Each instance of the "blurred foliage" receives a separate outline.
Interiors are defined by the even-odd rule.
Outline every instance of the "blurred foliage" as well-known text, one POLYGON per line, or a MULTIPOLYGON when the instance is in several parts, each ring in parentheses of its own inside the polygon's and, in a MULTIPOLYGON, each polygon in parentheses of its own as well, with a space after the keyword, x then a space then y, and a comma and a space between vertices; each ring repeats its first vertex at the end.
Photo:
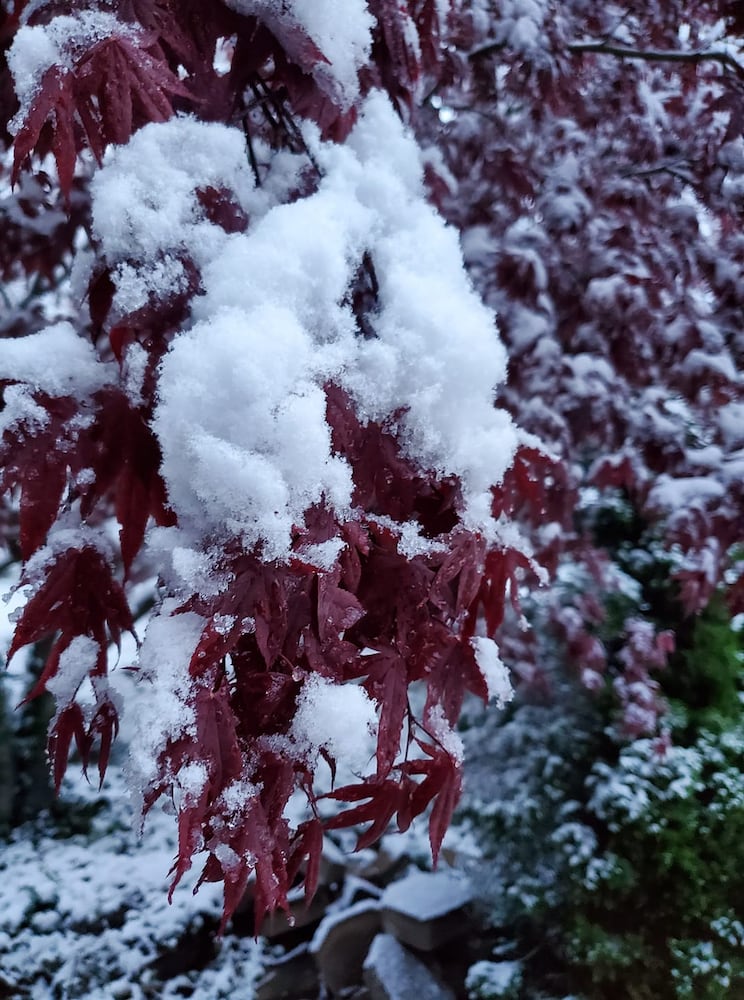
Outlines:
MULTIPOLYGON (((569 992, 596 1000, 717 1000, 744 996, 744 722, 742 718, 743 640, 718 593, 698 616, 685 616, 666 563, 653 558, 653 548, 635 516, 620 502, 611 508, 593 512, 592 531, 628 576, 627 585, 602 598, 604 615, 594 628, 607 652, 608 672, 605 685, 593 695, 582 689, 575 665, 541 616, 539 604, 532 609, 533 627, 539 633, 545 673, 540 689, 524 687, 506 713, 471 720, 464 735, 470 750, 470 779, 463 812, 484 848, 487 862, 477 876, 490 922, 516 941, 520 952, 531 951, 520 996, 526 999, 569 992), (666 705, 662 735, 622 740, 617 727, 617 704, 611 696, 614 660, 623 648, 623 623, 641 611, 658 629, 673 630, 677 648, 652 676, 666 705)), ((570 601, 582 584, 573 577, 565 598, 570 601)))

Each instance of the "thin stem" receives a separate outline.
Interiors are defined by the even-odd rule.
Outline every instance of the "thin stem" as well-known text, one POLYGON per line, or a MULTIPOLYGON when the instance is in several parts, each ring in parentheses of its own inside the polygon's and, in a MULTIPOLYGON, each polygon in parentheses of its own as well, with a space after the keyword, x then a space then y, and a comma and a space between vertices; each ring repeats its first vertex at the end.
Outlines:
POLYGON ((251 136, 249 123, 246 115, 243 119, 243 128, 251 167, 257 187, 261 187, 262 183, 259 171, 258 163, 256 158, 251 136))
POLYGON ((286 132, 299 148, 299 150, 306 154, 318 176, 323 177, 322 172, 306 142, 303 135, 292 114, 288 112, 283 102, 274 91, 269 88, 264 79, 258 78, 267 100, 272 104, 274 112, 280 120, 286 132))

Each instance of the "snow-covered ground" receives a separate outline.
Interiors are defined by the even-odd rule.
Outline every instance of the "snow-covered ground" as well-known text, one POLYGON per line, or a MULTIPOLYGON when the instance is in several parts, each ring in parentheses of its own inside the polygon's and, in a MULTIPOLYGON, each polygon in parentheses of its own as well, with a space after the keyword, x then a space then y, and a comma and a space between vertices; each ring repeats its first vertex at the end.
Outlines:
MULTIPOLYGON (((147 820, 144 836, 139 837, 126 778, 127 750, 137 716, 135 680, 127 671, 114 669, 111 678, 131 710, 124 713, 122 731, 101 791, 87 782, 73 761, 61 789, 61 802, 69 805, 70 815, 86 832, 66 837, 44 818, 15 830, 9 842, 0 842, 0 979, 33 1000, 142 1000, 153 997, 176 997, 253 999, 255 982, 261 973, 265 945, 250 938, 227 937, 215 944, 216 956, 203 967, 161 982, 157 974, 182 938, 199 966, 206 961, 222 907, 222 886, 204 884, 196 896, 191 892, 200 872, 199 863, 185 876, 168 905, 168 874, 176 852, 176 819, 156 804, 147 820), (197 955, 195 942, 202 941, 203 952, 197 955)), ((25 694, 25 662, 21 653, 1 679, 10 706, 25 694)), ((19 601, 15 598, 0 614, 0 650, 7 650, 11 630, 6 616, 19 601)), ((134 643, 128 638, 118 659, 121 667, 133 659, 134 643)), ((0 590, 5 593, 15 581, 16 567, 3 577, 0 590)))
POLYGON ((167 900, 168 872, 175 853, 175 820, 156 807, 148 822, 145 836, 141 840, 132 826, 131 809, 120 764, 111 765, 102 797, 79 776, 66 779, 62 798, 80 798, 79 814, 84 803, 102 803, 87 833, 55 839, 52 825, 19 828, 10 842, 0 846, 0 968, 3 979, 36 1000, 97 1000, 190 997, 252 1000, 254 984, 261 972, 264 945, 249 938, 226 937, 217 947, 217 956, 204 967, 161 983, 157 973, 158 960, 186 937, 192 949, 203 927, 213 933, 221 911, 221 886, 204 885, 195 897, 191 891, 198 876, 198 867, 188 874, 176 890, 171 906, 167 900))

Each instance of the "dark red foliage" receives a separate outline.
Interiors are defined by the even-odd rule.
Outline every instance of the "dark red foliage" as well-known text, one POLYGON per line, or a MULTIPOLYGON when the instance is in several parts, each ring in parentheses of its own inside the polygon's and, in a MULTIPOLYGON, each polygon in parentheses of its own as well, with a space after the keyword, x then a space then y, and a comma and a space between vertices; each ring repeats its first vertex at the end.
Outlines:
POLYGON ((84 146, 79 126, 84 130, 86 143, 100 162, 107 144, 126 142, 135 128, 149 121, 165 121, 172 113, 172 96, 188 97, 188 92, 162 61, 154 58, 147 50, 147 39, 143 38, 137 48, 124 37, 108 39, 93 46, 70 70, 56 66, 50 67, 43 76, 39 91, 14 142, 14 166, 10 181, 17 181, 21 166, 32 151, 42 155, 50 150, 54 154, 62 191, 67 197, 71 187, 78 152, 84 146))
MULTIPOLYGON (((541 463, 537 491, 528 489, 534 474, 520 456, 495 497, 498 506, 511 490, 539 560, 561 580, 548 599, 568 660, 592 687, 616 687, 629 731, 653 730, 664 707, 648 668, 638 675, 597 637, 597 627, 574 589, 596 588, 598 596, 617 595, 632 559, 625 551, 619 573, 613 545, 636 546, 638 573, 651 553, 686 615, 697 614, 720 590, 734 613, 742 612, 742 420, 744 352, 742 297, 743 66, 741 5, 722 2, 674 3, 599 5, 573 3, 525 5, 520 18, 512 4, 466 13, 461 32, 469 47, 468 73, 452 88, 439 90, 428 133, 443 152, 448 183, 438 188, 440 207, 461 230, 474 281, 495 309, 510 358, 510 376, 501 399, 521 426, 535 433, 558 460, 548 474, 541 463), (625 539, 588 529, 586 510, 616 510, 620 504, 634 523, 625 539), (645 688, 649 710, 633 715, 626 692, 645 688), (535 510, 523 502, 525 488, 539 499, 535 510)), ((537 660, 520 671, 536 680, 541 668, 537 660)), ((636 610, 653 625, 653 608, 636 610)))
MULTIPOLYGON (((291 558, 280 565, 236 537, 223 545, 212 572, 221 585, 186 597, 162 579, 161 594, 180 593, 169 614, 201 616, 205 624, 185 671, 192 725, 168 737, 158 749, 155 776, 142 791, 145 811, 164 793, 177 800, 179 845, 172 873, 175 886, 199 851, 209 855, 200 879, 225 884, 224 927, 253 877, 257 923, 266 911, 287 906, 287 890, 301 871, 309 897, 317 886, 323 830, 363 825, 358 846, 373 843, 394 819, 401 830, 429 809, 429 834, 435 860, 460 792, 460 762, 455 726, 466 692, 489 696, 471 641, 482 620, 492 633, 502 622, 507 591, 514 605, 531 560, 506 546, 498 547, 463 527, 461 483, 416 466, 402 449, 395 427, 359 419, 348 396, 330 383, 325 394, 334 450, 354 471, 354 516, 342 524, 321 504, 307 511, 304 525, 295 529, 291 558), (301 756, 282 753, 307 685, 318 678, 334 684, 360 684, 377 707, 377 746, 368 774, 328 795, 351 807, 325 821, 311 766, 301 756), (289 796, 299 788, 307 795, 309 818, 293 831, 284 816, 289 796), (345 544, 331 565, 318 566, 307 548, 339 537, 345 544), (411 523, 434 545, 407 554, 398 528, 411 523), (417 717, 408 697, 414 681, 426 686, 424 710, 417 717)), ((155 292, 129 313, 117 306, 119 266, 148 267, 136 258, 108 261, 89 228, 87 178, 111 145, 126 143, 139 128, 182 112, 241 128, 257 187, 267 171, 253 147, 303 155, 308 166, 288 201, 314 192, 322 172, 307 149, 297 119, 310 118, 325 139, 343 141, 355 122, 359 105, 342 93, 325 54, 287 3, 246 17, 224 4, 185 0, 126 0, 109 6, 109 37, 61 35, 59 61, 43 69, 36 90, 16 120, 12 175, 17 195, 0 209, 9 222, 0 235, 0 266, 4 277, 45 281, 28 300, 66 281, 73 249, 90 244, 92 267, 77 274, 69 318, 106 366, 102 387, 86 396, 51 396, 32 384, 25 394, 44 419, 19 418, 2 425, 0 489, 18 503, 25 585, 32 591, 17 623, 10 653, 49 637, 52 652, 29 698, 49 687, 59 695, 48 743, 58 788, 73 747, 87 766, 95 749, 102 781, 119 721, 106 681, 107 649, 135 626, 127 598, 132 579, 150 570, 141 550, 148 526, 176 523, 160 470, 161 454, 152 425, 163 357, 204 289, 191 246, 173 252, 186 277, 178 287, 155 292), (73 656, 88 656, 93 705, 76 700, 84 675, 64 673, 73 656), (33 165, 50 152, 55 159, 58 184, 33 165), (106 539, 111 517, 119 524, 118 548, 106 539), (136 391, 129 376, 139 365, 136 391)), ((409 122, 425 94, 457 66, 437 0, 373 0, 373 57, 360 73, 359 102, 372 87, 383 87, 409 122)), ((542 518, 554 501, 541 476, 558 477, 538 448, 526 448, 493 499, 495 514, 508 518, 524 503, 542 518)), ((194 193, 194 213, 226 234, 244 233, 252 223, 231 190, 204 183, 194 193)), ((366 253, 343 301, 354 313, 360 337, 372 337, 379 287, 374 260, 366 253)), ((2 58, 23 21, 33 28, 86 11, 80 4, 2 4, 2 58)), ((4 320, 3 333, 23 336, 44 325, 43 308, 35 317, 25 305, 4 320)), ((327 747, 319 748, 335 782, 336 762, 327 747)), ((8 70, 2 61, 0 98, 8 89, 8 70)), ((17 108, 3 105, 3 129, 17 108)))

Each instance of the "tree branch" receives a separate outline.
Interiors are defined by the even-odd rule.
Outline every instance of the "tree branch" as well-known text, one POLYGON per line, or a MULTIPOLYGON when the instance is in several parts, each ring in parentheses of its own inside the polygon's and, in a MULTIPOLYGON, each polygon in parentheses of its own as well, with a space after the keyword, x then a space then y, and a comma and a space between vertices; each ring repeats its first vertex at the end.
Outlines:
POLYGON ((485 42, 485 43, 469 52, 467 56, 468 60, 473 60, 493 54, 506 48, 506 42, 485 42))
MULTIPOLYGON (((698 64, 707 61, 714 61, 731 68, 739 75, 744 77, 744 66, 726 51, 706 50, 687 51, 679 50, 648 50, 613 44, 607 41, 570 42, 566 47, 568 52, 578 55, 589 53, 605 54, 625 59, 648 61, 698 64)), ((506 42, 485 42, 468 53, 468 59, 473 60, 491 55, 506 48, 506 42)))
POLYGON ((724 51, 701 50, 697 51, 669 50, 653 50, 637 49, 625 46, 611 44, 604 41, 571 42, 567 46, 568 51, 574 54, 595 53, 612 55, 619 58, 646 61, 689 63, 695 64, 707 61, 716 61, 722 65, 731 67, 740 75, 744 76, 744 67, 732 56, 724 51))

